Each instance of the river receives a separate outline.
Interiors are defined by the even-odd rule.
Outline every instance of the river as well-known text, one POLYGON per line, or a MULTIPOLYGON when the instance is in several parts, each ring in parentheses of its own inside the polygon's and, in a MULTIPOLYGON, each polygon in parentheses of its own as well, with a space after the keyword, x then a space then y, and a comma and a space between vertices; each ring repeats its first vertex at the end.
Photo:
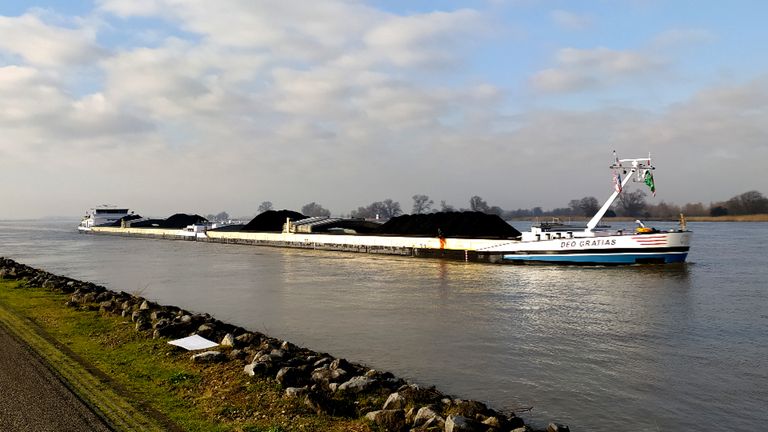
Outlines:
POLYGON ((371 366, 460 397, 481 400, 500 410, 533 406, 523 417, 539 426, 553 420, 570 425, 572 431, 678 431, 704 429, 762 430, 768 422, 768 240, 768 223, 688 223, 695 235, 688 261, 685 265, 610 267, 509 266, 409 258, 77 234, 75 220, 63 221, 0 221, 0 255, 56 273, 100 283, 113 290, 138 294, 161 303, 209 313, 219 319, 371 366))

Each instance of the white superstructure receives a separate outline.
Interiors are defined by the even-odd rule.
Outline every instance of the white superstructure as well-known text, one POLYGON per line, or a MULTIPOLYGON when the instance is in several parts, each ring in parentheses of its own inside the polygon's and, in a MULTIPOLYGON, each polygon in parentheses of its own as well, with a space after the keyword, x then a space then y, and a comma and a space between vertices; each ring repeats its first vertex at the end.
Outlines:
POLYGON ((110 225, 129 215, 134 214, 128 210, 130 209, 106 205, 102 205, 88 210, 78 226, 78 230, 85 231, 90 231, 94 226, 110 225))

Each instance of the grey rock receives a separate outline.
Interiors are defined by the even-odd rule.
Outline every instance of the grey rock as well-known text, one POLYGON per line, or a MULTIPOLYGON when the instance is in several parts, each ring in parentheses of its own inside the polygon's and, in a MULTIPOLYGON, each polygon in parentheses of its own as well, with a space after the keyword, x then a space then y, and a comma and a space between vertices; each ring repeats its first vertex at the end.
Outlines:
POLYGON ((406 413, 406 424, 412 425, 414 424, 414 420, 417 413, 417 410, 413 407, 411 407, 406 413))
POLYGON ((348 375, 347 371, 343 369, 332 369, 331 372, 330 376, 330 380, 333 382, 340 382, 344 380, 348 375))
POLYGON ((147 316, 146 312, 142 311, 133 311, 131 315, 131 320, 134 322, 138 321, 140 318, 145 319, 147 318, 147 316))
POLYGON ((110 291, 104 291, 96 295, 95 300, 97 302, 101 302, 106 301, 113 300, 114 296, 113 295, 110 291))
POLYGON ((436 417, 428 420, 421 427, 421 429, 426 430, 436 430, 443 431, 445 428, 445 420, 441 417, 436 417))
POLYGON ((135 330, 138 331, 149 330, 151 327, 151 322, 147 319, 142 316, 140 316, 135 322, 135 330))
POLYGON ((405 398, 400 395, 400 394, 396 392, 389 395, 382 408, 383 410, 404 409, 406 406, 406 402, 405 398))
POLYGON ((391 431, 395 432, 404 430, 406 425, 404 410, 381 410, 370 412, 365 415, 365 419, 366 419, 383 428, 387 431, 391 431))
POLYGON ((317 393, 309 392, 305 397, 304 404, 309 408, 317 414, 327 414, 329 411, 329 403, 324 397, 317 393))
POLYGON ((235 338, 236 342, 243 345, 249 345, 257 341, 258 337, 252 333, 248 332, 243 334, 239 335, 235 338))
POLYGON ((486 405, 480 402, 472 400, 465 400, 457 399, 453 401, 452 406, 457 414, 464 417, 471 418, 475 418, 477 414, 484 414, 488 412, 488 409, 486 405))
POLYGON ((347 392, 358 393, 364 391, 370 387, 374 382, 374 381, 370 379, 363 376, 356 376, 345 382, 338 386, 338 391, 347 392))
POLYGON ((257 363, 248 363, 244 368, 244 373, 252 377, 257 373, 254 370, 254 368, 257 363))
POLYGON ((171 325, 171 321, 167 318, 163 318, 153 323, 153 328, 155 329, 159 329, 161 330, 171 325))
POLYGON ((418 410, 413 418, 412 423, 414 427, 419 427, 423 426, 428 422, 433 421, 438 418, 441 420, 443 420, 441 416, 430 407, 423 407, 418 410))
POLYGON ((318 360, 313 364, 314 368, 320 368, 324 366, 329 365, 332 361, 329 357, 324 357, 318 360))
POLYGON ((220 342, 220 345, 226 347, 234 347, 236 342, 235 343, 235 338, 233 334, 231 333, 227 333, 222 339, 220 342))
POLYGON ((198 363, 206 363, 217 362, 225 360, 227 358, 221 352, 217 351, 207 351, 202 353, 192 355, 191 358, 192 361, 198 363))
POLYGON ((210 337, 210 336, 215 330, 215 325, 210 323, 207 323, 200 325, 197 330, 197 332, 200 336, 205 337, 210 337))
POLYGON ((448 416, 445 422, 445 432, 486 432, 487 428, 488 427, 476 421, 462 416, 448 416))
POLYGON ((482 421, 482 424, 491 427, 495 429, 501 429, 502 427, 503 422, 498 417, 492 416, 488 417, 482 421))
POLYGON ((553 423, 549 423, 547 428, 547 432, 570 432, 569 427, 565 425, 552 422, 553 423))
POLYGON ((274 367, 271 362, 252 362, 244 367, 244 372, 250 376, 261 375, 265 375, 269 373, 274 367))
POLYGON ((351 365, 350 365, 348 361, 344 359, 336 359, 332 361, 330 365, 330 369, 333 370, 340 369, 349 370, 351 365))
POLYGON ((318 368, 312 371, 311 376, 311 380, 316 383, 321 384, 327 384, 331 382, 332 371, 329 369, 322 367, 323 368, 318 368))
POLYGON ((114 309, 115 305, 113 301, 111 300, 106 300, 108 301, 103 301, 99 303, 99 310, 102 312, 110 312, 114 309))
POLYGON ((153 321, 163 319, 165 318, 169 318, 170 313, 169 315, 166 311, 162 310, 156 310, 151 312, 150 317, 153 321))
POLYGON ((179 337, 187 335, 189 333, 188 329, 185 325, 171 322, 167 319, 163 319, 155 323, 155 330, 160 337, 179 337))
POLYGON ((232 349, 234 350, 230 350, 227 354, 227 357, 232 360, 244 360, 247 354, 243 351, 238 349, 232 349))
POLYGON ((280 349, 284 351, 291 351, 295 350, 296 346, 287 341, 283 341, 280 345, 280 349))
POLYGON ((283 387, 297 387, 301 385, 302 377, 301 372, 297 368, 293 367, 283 367, 277 372, 276 379, 283 387))

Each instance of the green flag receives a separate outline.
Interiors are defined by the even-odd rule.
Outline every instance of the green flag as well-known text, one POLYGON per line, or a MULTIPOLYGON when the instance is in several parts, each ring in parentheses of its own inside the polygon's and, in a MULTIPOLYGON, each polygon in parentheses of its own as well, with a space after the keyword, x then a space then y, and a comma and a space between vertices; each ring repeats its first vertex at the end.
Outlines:
POLYGON ((644 181, 644 182, 650 189, 654 197, 655 197, 655 185, 654 181, 653 176, 650 170, 646 170, 644 181))

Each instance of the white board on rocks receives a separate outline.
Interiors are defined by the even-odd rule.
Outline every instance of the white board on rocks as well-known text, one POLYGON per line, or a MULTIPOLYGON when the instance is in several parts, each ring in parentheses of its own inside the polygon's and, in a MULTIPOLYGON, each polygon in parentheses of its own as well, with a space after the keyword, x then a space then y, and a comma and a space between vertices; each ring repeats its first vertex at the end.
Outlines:
POLYGON ((167 342, 172 345, 178 346, 185 349, 190 351, 195 350, 208 349, 219 345, 212 341, 195 334, 191 336, 167 342))

